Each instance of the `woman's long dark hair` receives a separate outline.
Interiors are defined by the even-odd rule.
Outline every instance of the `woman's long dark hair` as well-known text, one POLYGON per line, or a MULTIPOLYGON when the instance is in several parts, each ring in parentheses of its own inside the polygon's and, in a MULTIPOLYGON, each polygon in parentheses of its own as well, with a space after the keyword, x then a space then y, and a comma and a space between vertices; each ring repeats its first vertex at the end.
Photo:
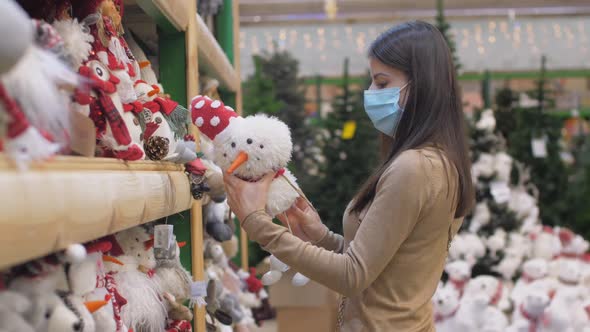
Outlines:
MULTIPOLYGON (((433 25, 419 21, 415 21, 402 24, 392 28, 381 34, 370 46, 369 57, 378 60, 384 64, 402 71, 407 75, 409 82, 407 96, 403 114, 387 155, 382 164, 367 181, 356 195, 351 209, 354 213, 362 211, 374 198, 378 181, 391 162, 401 153, 407 150, 425 147, 430 144, 441 149, 448 160, 457 171, 459 183, 454 197, 456 198, 455 217, 463 217, 469 213, 474 203, 474 191, 471 175, 471 164, 468 151, 461 95, 450 50, 442 34, 433 25)), ((452 171, 445 162, 446 171, 452 171)))

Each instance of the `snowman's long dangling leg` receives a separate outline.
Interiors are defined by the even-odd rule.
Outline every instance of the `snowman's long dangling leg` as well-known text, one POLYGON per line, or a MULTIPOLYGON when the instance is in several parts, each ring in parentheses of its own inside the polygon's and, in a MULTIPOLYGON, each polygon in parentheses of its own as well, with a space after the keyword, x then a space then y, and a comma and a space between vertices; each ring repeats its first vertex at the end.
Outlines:
MULTIPOLYGON (((292 282, 292 286, 293 285, 297 287, 303 286, 308 283, 310 279, 298 272, 293 276, 292 282)), ((288 216, 285 212, 283 214, 287 222, 287 225, 290 233, 293 234, 290 224, 288 216)))

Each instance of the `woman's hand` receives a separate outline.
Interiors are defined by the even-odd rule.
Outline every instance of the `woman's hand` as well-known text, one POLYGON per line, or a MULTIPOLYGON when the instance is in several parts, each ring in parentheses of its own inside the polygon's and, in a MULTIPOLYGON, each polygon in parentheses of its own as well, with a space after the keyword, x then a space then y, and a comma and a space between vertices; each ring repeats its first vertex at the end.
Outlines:
POLYGON ((290 227, 294 235, 305 241, 315 243, 321 240, 325 235, 328 230, 326 226, 322 223, 320 218, 316 211, 309 204, 306 200, 300 197, 295 202, 290 208, 283 213, 276 216, 286 227, 290 227))
POLYGON ((266 174, 263 178, 256 182, 250 182, 242 180, 233 175, 224 172, 224 180, 228 203, 232 211, 241 222, 244 222, 244 220, 247 216, 256 211, 265 210, 268 195, 268 191, 275 175, 274 173, 266 174))

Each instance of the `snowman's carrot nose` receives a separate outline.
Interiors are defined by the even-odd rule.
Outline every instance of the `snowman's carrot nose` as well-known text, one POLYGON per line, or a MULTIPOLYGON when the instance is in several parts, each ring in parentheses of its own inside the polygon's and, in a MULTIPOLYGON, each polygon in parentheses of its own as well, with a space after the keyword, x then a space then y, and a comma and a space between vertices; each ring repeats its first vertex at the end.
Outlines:
POLYGON ((147 95, 149 96, 147 97, 151 97, 159 93, 160 92, 159 88, 154 88, 153 90, 149 91, 147 95))
POLYGON ((125 265, 121 261, 112 256, 107 255, 103 255, 103 261, 108 262, 110 262, 119 265, 125 265))
POLYGON ((109 298, 105 297, 105 300, 93 301, 85 302, 84 304, 90 313, 94 313, 95 312, 104 306, 108 304, 110 300, 110 296, 107 297, 109 298))
POLYGON ((231 174, 238 168, 247 161, 249 157, 247 153, 243 151, 240 151, 238 155, 227 170, 227 174, 231 174))

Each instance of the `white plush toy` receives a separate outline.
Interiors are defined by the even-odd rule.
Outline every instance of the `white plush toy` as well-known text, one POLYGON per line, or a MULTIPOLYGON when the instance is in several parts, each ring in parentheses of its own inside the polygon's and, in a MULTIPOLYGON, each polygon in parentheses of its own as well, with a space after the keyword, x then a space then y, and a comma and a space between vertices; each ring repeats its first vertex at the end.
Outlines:
POLYGON ((546 260, 536 258, 526 261, 522 266, 522 272, 520 277, 516 283, 512 291, 511 296, 512 301, 513 301, 517 307, 521 302, 527 292, 527 288, 535 281, 547 277, 548 273, 548 264, 546 260))
POLYGON ((497 228, 493 235, 485 239, 484 241, 490 253, 491 257, 496 258, 498 254, 498 252, 505 249, 507 244, 507 237, 506 233, 502 228, 497 228))
MULTIPOLYGON (((197 95, 191 102, 191 112, 193 122, 207 139, 212 141, 215 155, 213 161, 225 171, 247 181, 257 181, 268 173, 275 172, 277 176, 270 186, 266 208, 267 212, 273 217, 289 209, 301 193, 295 178, 286 167, 291 158, 292 146, 290 131, 286 124, 277 119, 263 115, 256 115, 243 118, 238 116, 232 109, 227 107, 220 101, 197 95)), ((281 270, 270 270, 268 276, 262 280, 267 285, 278 281, 282 275, 281 270)), ((310 279, 300 274, 296 274, 293 279, 293 285, 305 285, 310 279)))
POLYGON ((457 331, 475 331, 498 332, 503 332, 508 325, 508 321, 505 315, 500 310, 491 304, 489 296, 482 292, 475 294, 465 294, 461 301, 456 320, 457 326, 457 331))
POLYGON ((585 328, 590 327, 590 322, 585 303, 588 301, 587 294, 587 289, 580 291, 573 290, 563 291, 559 291, 556 293, 548 310, 549 314, 557 315, 558 312, 561 318, 562 317, 567 314, 567 322, 573 327, 572 331, 581 331, 585 328))
POLYGON ((472 173, 476 176, 490 177, 494 174, 496 161, 494 155, 486 153, 481 153, 478 159, 472 166, 472 173))
POLYGON ((511 156, 504 152, 500 152, 495 155, 494 165, 494 169, 496 174, 496 179, 505 182, 510 182, 510 178, 512 169, 513 160, 511 156))
POLYGON ((447 285, 452 285, 457 292, 462 295, 466 285, 469 281, 471 277, 471 265, 467 262, 463 260, 457 260, 446 264, 445 271, 448 275, 448 280, 447 285))
POLYGON ((24 318, 24 314, 30 310, 31 306, 31 301, 26 296, 10 290, 0 290, 0 331, 13 332, 36 332, 33 328, 24 318))
POLYGON ((453 239, 449 252, 449 256, 453 260, 466 260, 472 267, 477 261, 477 260, 485 256, 486 252, 486 248, 481 238, 474 234, 467 233, 463 232, 465 233, 457 234, 453 239))
POLYGON ((438 288, 434 295, 432 300, 433 304, 436 330, 439 332, 462 332, 458 331, 457 316, 460 306, 460 296, 458 291, 453 287, 446 286, 438 288))
POLYGON ((109 264, 110 270, 116 272, 113 276, 120 294, 127 300, 127 304, 121 308, 121 317, 124 324, 136 331, 161 331, 165 326, 167 314, 166 308, 160 295, 162 291, 153 278, 156 261, 150 246, 151 236, 143 227, 138 226, 116 234, 113 243, 113 250, 116 246, 122 255, 115 255, 125 265, 109 264))
POLYGON ((74 88, 79 82, 78 76, 59 60, 56 55, 35 45, 33 24, 21 7, 14 0, 0 1, 0 27, 4 33, 0 50, 0 110, 0 123, 7 126, 4 150, 16 163, 19 168, 26 169, 31 161, 44 160, 56 153, 68 143, 69 125, 68 101, 60 89, 64 87, 74 88), (44 137, 43 133, 51 135, 53 140, 44 137))
POLYGON ((557 290, 557 293, 568 291, 576 293, 588 293, 588 289, 585 289, 581 283, 582 279, 582 267, 580 262, 576 260, 564 259, 566 260, 561 260, 557 266, 558 270, 558 280, 560 285, 557 290))
POLYGON ((479 120, 476 124, 476 128, 480 130, 488 131, 489 132, 493 132, 496 126, 496 120, 494 115, 494 111, 491 109, 487 109, 481 112, 481 116, 479 120))
POLYGON ((507 331, 512 332, 517 332, 542 331, 547 317, 545 312, 550 303, 550 298, 543 288, 539 288, 532 286, 534 287, 529 287, 523 295, 520 303, 515 308, 512 319, 512 324, 508 327, 507 331))
POLYGON ((486 202, 479 202, 475 207, 473 215, 470 221, 469 230, 472 233, 477 233, 481 227, 487 225, 491 218, 491 213, 488 206, 486 202))
POLYGON ((542 331, 551 332, 576 332, 581 330, 575 328, 580 318, 580 316, 585 314, 584 310, 581 305, 581 297, 574 291, 567 290, 556 293, 548 308, 545 310, 543 327, 542 331))
POLYGON ((476 298, 480 296, 487 298, 487 304, 503 311, 510 309, 509 290, 507 286, 500 280, 494 277, 486 275, 482 275, 470 280, 465 288, 463 298, 476 298))
POLYGON ((519 249, 512 247, 508 247, 504 252, 504 256, 502 260, 498 264, 498 265, 493 267, 492 270, 501 274, 504 280, 511 280, 515 276, 523 261, 524 257, 523 253, 519 249))
POLYGON ((551 260, 556 256, 560 254, 562 247, 561 241, 556 233, 552 227, 539 225, 529 234, 533 242, 533 257, 540 258, 547 260, 551 260))

